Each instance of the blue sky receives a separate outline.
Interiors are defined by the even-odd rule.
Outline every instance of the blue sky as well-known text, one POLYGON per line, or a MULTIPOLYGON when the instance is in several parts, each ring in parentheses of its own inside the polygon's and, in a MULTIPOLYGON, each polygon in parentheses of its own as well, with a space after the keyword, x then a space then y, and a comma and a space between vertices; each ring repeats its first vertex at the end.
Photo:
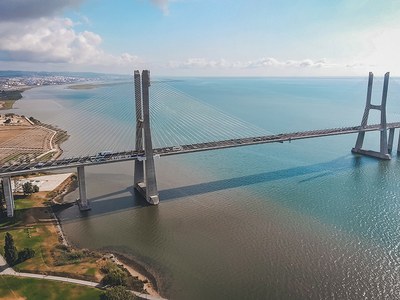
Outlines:
POLYGON ((379 75, 389 70, 393 75, 400 76, 400 0, 373 1, 367 0, 160 0, 0 0, 0 70, 12 70, 89 71, 128 74, 134 69, 150 69, 153 74, 165 75, 216 76, 343 76, 366 75, 370 70, 379 75))

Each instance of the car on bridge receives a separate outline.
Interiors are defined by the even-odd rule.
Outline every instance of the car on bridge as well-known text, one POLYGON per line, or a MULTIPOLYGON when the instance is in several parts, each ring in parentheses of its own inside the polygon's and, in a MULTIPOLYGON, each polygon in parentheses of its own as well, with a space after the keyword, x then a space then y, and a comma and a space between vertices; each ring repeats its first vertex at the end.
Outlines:
POLYGON ((98 152, 96 156, 89 157, 92 162, 105 161, 112 157, 112 152, 110 151, 100 151, 102 152, 98 152))
POLYGON ((44 164, 46 163, 41 162, 37 163, 34 167, 35 168, 41 168, 46 165, 44 164))

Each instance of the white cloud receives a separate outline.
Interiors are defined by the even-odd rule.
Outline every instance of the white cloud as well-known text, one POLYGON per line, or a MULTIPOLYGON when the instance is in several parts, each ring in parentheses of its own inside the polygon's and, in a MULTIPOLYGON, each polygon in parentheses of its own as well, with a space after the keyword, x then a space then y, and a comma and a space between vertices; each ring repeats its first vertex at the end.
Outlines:
POLYGON ((128 53, 124 53, 120 55, 115 55, 105 52, 101 47, 102 39, 99 34, 87 30, 77 31, 77 25, 90 25, 90 21, 84 16, 78 14, 80 21, 76 23, 68 18, 57 17, 64 9, 77 6, 85 0, 0 0, 0 63, 4 66, 25 64, 30 66, 37 64, 41 70, 48 64, 58 64, 57 68, 86 68, 106 71, 127 69, 133 64, 140 64, 138 56, 128 53))
POLYGON ((182 68, 180 67, 189 68, 208 68, 225 67, 229 67, 229 65, 224 59, 216 60, 208 60, 204 58, 190 58, 183 62, 172 61, 169 63, 171 67, 176 68, 182 68))
POLYGON ((74 30, 74 23, 69 18, 56 18, 44 17, 26 22, 0 22, 0 34, 2 41, 0 44, 0 53, 3 58, 6 57, 8 61, 20 61, 42 63, 60 63, 80 65, 122 65, 139 61, 138 57, 131 54, 125 53, 119 56, 112 55, 105 52, 101 49, 102 38, 97 34, 93 32, 87 31, 78 32, 74 30))
POLYGON ((281 61, 275 58, 271 57, 267 57, 254 60, 246 61, 240 61, 230 62, 224 59, 215 60, 211 60, 204 58, 190 58, 182 62, 174 61, 169 62, 169 66, 173 68, 215 68, 240 69, 263 68, 265 69, 270 68, 283 68, 287 67, 296 68, 327 68, 336 66, 336 64, 330 63, 325 59, 313 60, 309 59, 299 60, 291 60, 281 61))

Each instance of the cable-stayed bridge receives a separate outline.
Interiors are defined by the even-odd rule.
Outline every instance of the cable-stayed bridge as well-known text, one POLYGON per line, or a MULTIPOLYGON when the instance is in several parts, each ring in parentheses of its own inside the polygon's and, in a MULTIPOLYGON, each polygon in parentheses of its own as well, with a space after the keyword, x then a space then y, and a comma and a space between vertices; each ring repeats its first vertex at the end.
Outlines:
MULTIPOLYGON (((386 123, 386 102, 389 78, 389 74, 385 75, 381 105, 371 105, 373 76, 370 72, 367 93, 367 101, 361 125, 345 127, 275 134, 226 114, 168 86, 168 84, 161 82, 152 82, 150 90, 150 77, 148 71, 139 72, 135 70, 134 80, 135 102, 125 100, 131 107, 123 107, 122 113, 116 111, 122 102, 97 101, 84 103, 73 116, 65 114, 65 118, 74 119, 75 127, 72 126, 71 139, 77 136, 82 141, 74 143, 74 153, 66 151, 63 159, 43 159, 43 154, 38 152, 39 160, 30 158, 0 166, 0 176, 3 180, 3 188, 7 204, 7 214, 12 217, 14 207, 10 176, 68 168, 77 168, 80 194, 80 207, 84 210, 90 208, 86 195, 84 168, 87 166, 135 160, 135 171, 134 186, 150 204, 159 203, 154 162, 154 156, 164 156, 268 143, 289 142, 301 139, 356 133, 358 137, 353 152, 372 156, 382 159, 390 159, 390 153, 393 147, 394 133, 395 129, 400 127, 400 123, 386 123), (362 149, 365 133, 371 131, 380 131, 380 151, 371 151, 362 149), (81 131, 82 128, 97 127, 106 121, 109 114, 118 113, 119 122, 108 122, 103 130, 81 131), (367 125, 370 109, 381 111, 381 123, 373 125, 367 125), (136 120, 135 126, 131 126, 136 120), (95 148, 102 144, 101 148, 95 148)), ((106 99, 111 95, 100 95, 106 99)), ((113 92, 112 85, 108 90, 113 92)), ((132 98, 128 93, 125 97, 132 98)), ((19 139, 14 143, 18 145, 19 139)))

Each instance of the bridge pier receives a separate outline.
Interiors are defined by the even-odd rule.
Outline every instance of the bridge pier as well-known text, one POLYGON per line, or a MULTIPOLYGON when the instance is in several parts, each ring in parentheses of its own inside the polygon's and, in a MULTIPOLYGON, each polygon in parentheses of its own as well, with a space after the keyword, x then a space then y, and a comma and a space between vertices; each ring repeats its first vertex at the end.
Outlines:
POLYGON ((395 132, 395 128, 390 128, 389 130, 388 147, 388 152, 391 153, 393 148, 394 136, 395 132))
POLYGON ((145 158, 144 160, 135 160, 134 188, 145 198, 147 202, 153 205, 157 205, 159 202, 159 196, 157 186, 153 150, 151 135, 150 120, 149 93, 150 79, 149 70, 143 70, 142 75, 142 82, 140 82, 140 74, 138 70, 134 72, 135 95, 136 117, 136 151, 140 152, 144 150, 145 158))
POLYGON ((388 87, 389 77, 389 71, 385 74, 383 87, 382 100, 380 105, 375 105, 371 104, 371 100, 373 80, 373 73, 370 71, 369 76, 367 92, 366 104, 363 117, 361 123, 361 130, 366 129, 368 121, 369 113, 371 109, 379 110, 381 112, 380 145, 380 152, 370 150, 366 150, 362 149, 363 144, 365 135, 365 131, 360 131, 357 138, 355 147, 350 150, 354 153, 365 155, 387 160, 391 159, 389 152, 389 148, 392 149, 393 140, 394 134, 394 130, 390 129, 389 138, 389 142, 388 144, 387 132, 386 109, 386 104, 388 87))
POLYGON ((7 216, 8 217, 12 217, 14 216, 14 212, 15 206, 14 199, 12 191, 11 181, 11 177, 4 177, 2 178, 3 192, 6 204, 7 216))
POLYGON ((397 152, 400 153, 400 130, 399 132, 399 136, 398 141, 397 152))
POLYGON ((77 169, 78 176, 79 194, 79 198, 77 199, 77 203, 81 211, 85 211, 90 210, 90 206, 86 195, 86 186, 85 179, 84 166, 78 166, 77 169))

